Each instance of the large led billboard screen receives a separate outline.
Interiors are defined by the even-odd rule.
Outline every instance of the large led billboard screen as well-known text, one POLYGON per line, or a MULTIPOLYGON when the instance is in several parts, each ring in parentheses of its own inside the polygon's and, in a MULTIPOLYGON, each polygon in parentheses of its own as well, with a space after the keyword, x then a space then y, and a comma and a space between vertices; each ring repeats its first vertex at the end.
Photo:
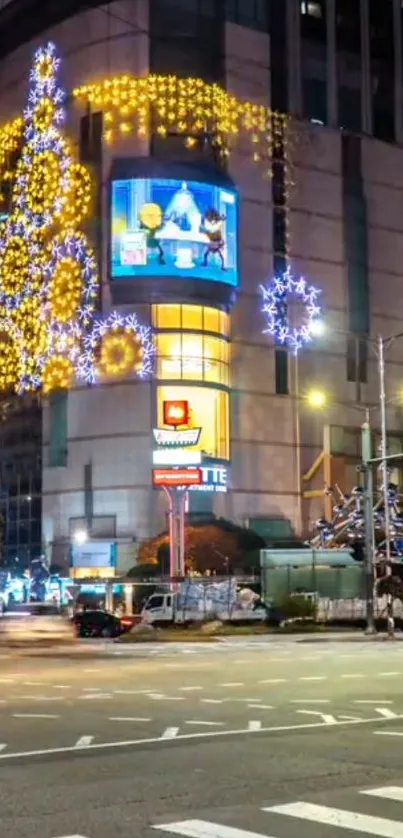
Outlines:
POLYGON ((237 195, 234 190, 204 182, 159 178, 138 178, 112 181, 111 188, 111 278, 158 277, 197 278, 226 284, 236 287, 238 283, 237 258, 237 195))

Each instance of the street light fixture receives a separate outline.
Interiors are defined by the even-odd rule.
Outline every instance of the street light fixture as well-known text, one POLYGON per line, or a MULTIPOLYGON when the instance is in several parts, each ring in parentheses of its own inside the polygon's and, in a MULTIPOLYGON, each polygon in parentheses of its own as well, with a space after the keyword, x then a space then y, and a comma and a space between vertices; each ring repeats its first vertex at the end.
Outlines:
POLYGON ((84 545, 88 540, 88 535, 87 531, 83 529, 78 529, 80 530, 76 530, 73 534, 73 541, 78 545, 84 545))
POLYGON ((310 407, 317 409, 323 408, 328 403, 327 394, 323 390, 317 389, 311 389, 306 395, 306 401, 310 407))

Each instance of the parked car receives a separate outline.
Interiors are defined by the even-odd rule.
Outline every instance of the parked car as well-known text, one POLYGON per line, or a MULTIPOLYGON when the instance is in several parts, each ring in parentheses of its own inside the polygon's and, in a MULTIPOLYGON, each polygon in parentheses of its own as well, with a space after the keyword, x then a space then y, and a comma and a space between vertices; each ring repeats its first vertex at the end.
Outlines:
POLYGON ((120 618, 109 612, 102 610, 84 610, 86 611, 76 613, 73 618, 73 623, 75 626, 78 637, 107 638, 114 638, 130 630, 132 626, 132 622, 124 617, 120 618))
POLYGON ((76 639, 76 634, 70 620, 56 605, 49 603, 27 603, 22 605, 15 605, 0 618, 0 644, 10 646, 24 646, 33 644, 46 646, 64 644, 73 644, 76 639))

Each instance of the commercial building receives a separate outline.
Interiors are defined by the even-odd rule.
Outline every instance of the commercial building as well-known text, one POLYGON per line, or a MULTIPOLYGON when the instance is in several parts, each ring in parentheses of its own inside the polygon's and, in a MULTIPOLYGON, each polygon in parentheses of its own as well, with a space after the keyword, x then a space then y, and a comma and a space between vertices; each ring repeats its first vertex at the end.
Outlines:
MULTIPOLYGON (((69 92, 68 131, 93 176, 96 189, 90 230, 100 263, 103 311, 134 312, 155 330, 156 359, 154 376, 146 381, 123 378, 50 396, 43 409, 42 540, 51 560, 66 562, 77 532, 84 544, 73 546, 76 575, 109 575, 134 563, 139 542, 166 526, 165 494, 152 486, 153 430, 163 426, 163 402, 182 401, 189 406, 191 427, 201 428, 199 446, 203 453, 203 486, 189 492, 189 508, 253 524, 272 538, 293 531, 306 534, 323 509, 323 498, 316 496, 327 480, 347 488, 356 482, 360 417, 355 405, 377 405, 377 365, 368 337, 402 331, 401 299, 403 232, 403 121, 402 10, 398 0, 119 0, 112 3, 12 0, 0 4, 0 121, 6 122, 23 107, 34 48, 50 38, 63 58, 63 85, 69 92), (320 305, 327 329, 296 356, 268 334, 260 287, 287 268, 320 290, 320 305), (327 408, 314 414, 303 397, 312 387, 328 392, 327 408), (142 225, 155 232, 147 242, 138 221, 145 203, 163 207, 163 218, 142 217, 142 225), (187 106, 192 100, 194 109, 190 126, 187 106), (219 226, 226 242, 220 250, 219 226)), ((397 341, 388 351, 387 390, 392 400, 399 389, 403 345, 397 341)), ((394 403, 387 414, 394 450, 402 450, 401 409, 394 403)), ((290 294, 286 317, 295 324, 305 315, 290 294)))

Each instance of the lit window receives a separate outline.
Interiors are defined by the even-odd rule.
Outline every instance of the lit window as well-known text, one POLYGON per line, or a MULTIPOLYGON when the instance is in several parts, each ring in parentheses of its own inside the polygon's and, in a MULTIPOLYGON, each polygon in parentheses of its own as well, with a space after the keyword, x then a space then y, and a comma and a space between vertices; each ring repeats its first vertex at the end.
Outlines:
POLYGON ((160 386, 157 391, 157 404, 158 426, 163 428, 163 401, 185 400, 189 403, 190 423, 191 427, 201 427, 201 432, 197 450, 203 451, 205 455, 212 458, 229 459, 229 398, 227 392, 208 387, 160 386))
POLYGON ((180 329, 196 331, 206 331, 229 336, 229 314, 215 308, 198 306, 196 305, 162 304, 152 306, 152 323, 154 328, 162 330, 169 329, 180 329))
POLYGON ((157 355, 157 378, 165 380, 178 379, 218 383, 223 386, 229 386, 229 343, 221 338, 197 333, 182 332, 158 333, 156 337, 157 355))
POLYGON ((301 0, 301 14, 306 15, 317 18, 322 18, 322 11, 321 4, 312 0, 301 0))

